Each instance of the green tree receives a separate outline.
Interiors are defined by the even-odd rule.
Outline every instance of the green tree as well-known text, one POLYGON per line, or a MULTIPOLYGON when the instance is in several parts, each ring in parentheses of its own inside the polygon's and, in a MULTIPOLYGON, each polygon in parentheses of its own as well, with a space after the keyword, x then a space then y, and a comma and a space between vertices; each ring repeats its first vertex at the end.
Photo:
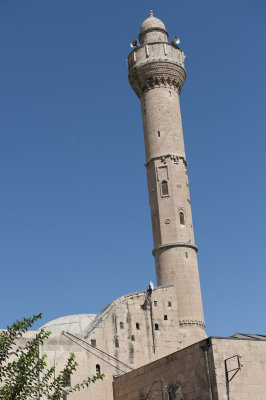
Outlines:
POLYGON ((55 367, 47 367, 46 360, 46 355, 41 355, 39 350, 45 339, 49 337, 51 333, 41 329, 33 338, 29 340, 22 347, 19 340, 32 326, 34 322, 40 319, 43 314, 39 314, 29 318, 25 318, 21 321, 16 321, 12 326, 8 326, 6 330, 0 331, 0 400, 21 400, 40 399, 42 396, 50 400, 59 400, 64 398, 71 392, 78 391, 99 379, 103 379, 104 374, 98 374, 83 381, 73 386, 68 386, 70 378, 76 369, 78 364, 75 360, 75 355, 71 354, 64 368, 55 377, 55 367))

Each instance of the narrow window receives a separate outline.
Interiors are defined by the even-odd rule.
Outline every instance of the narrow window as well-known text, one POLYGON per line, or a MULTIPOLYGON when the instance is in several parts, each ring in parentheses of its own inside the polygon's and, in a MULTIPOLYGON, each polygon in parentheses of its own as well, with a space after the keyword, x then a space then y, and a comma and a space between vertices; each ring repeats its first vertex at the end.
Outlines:
POLYGON ((154 306, 157 306, 158 305, 157 301, 154 301, 154 306))
POLYGON ((140 330, 140 326, 139 323, 136 323, 136 329, 139 330, 140 330))
POLYGON ((168 307, 172 307, 172 302, 168 301, 168 307))
POLYGON ((162 181, 161 185, 162 191, 162 196, 167 196, 168 194, 168 185, 167 181, 163 180, 165 181, 162 181))
POLYGON ((185 252, 185 257, 188 258, 188 254, 189 253, 185 252))
POLYGON ((99 364, 96 364, 96 374, 100 374, 101 373, 101 369, 99 364))
POLYGON ((182 212, 179 213, 180 223, 181 225, 185 225, 185 222, 184 213, 182 212))
POLYGON ((160 139, 160 131, 158 131, 158 136, 160 139))
POLYGON ((155 330, 157 330, 158 332, 159 328, 159 326, 156 322, 155 326, 155 330))
POLYGON ((119 342, 117 338, 115 340, 115 347, 118 348, 119 348, 119 342))
POLYGON ((135 341, 135 336, 133 334, 131 337, 131 341, 135 341))
POLYGON ((124 323, 122 322, 120 322, 120 329, 124 329, 124 323))
POLYGON ((96 340, 95 339, 91 339, 91 346, 96 347, 96 340))
POLYGON ((168 320, 168 316, 166 315, 164 315, 164 320, 168 320))

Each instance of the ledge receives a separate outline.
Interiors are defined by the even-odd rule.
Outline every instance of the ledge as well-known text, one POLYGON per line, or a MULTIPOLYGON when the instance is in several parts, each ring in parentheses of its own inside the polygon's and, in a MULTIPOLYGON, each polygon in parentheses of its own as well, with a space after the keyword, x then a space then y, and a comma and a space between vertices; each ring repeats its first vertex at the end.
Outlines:
POLYGON ((169 248, 178 247, 182 247, 191 248, 198 252, 198 248, 195 244, 184 242, 171 242, 173 243, 162 244, 158 246, 155 247, 152 252, 153 256, 155 256, 155 253, 160 250, 164 250, 169 248))

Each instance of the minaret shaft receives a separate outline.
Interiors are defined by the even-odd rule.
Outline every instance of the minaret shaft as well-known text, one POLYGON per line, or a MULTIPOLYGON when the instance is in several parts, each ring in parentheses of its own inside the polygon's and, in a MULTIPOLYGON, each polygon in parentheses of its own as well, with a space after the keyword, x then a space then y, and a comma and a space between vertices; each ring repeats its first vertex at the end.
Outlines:
POLYGON ((167 42, 167 33, 162 22, 151 15, 142 25, 140 37, 143 45, 138 47, 128 57, 129 73, 129 80, 141 102, 146 159, 147 174, 154 246, 153 254, 155 258, 157 282, 158 285, 174 284, 176 289, 180 328, 183 335, 183 345, 188 345, 205 337, 204 322, 197 258, 197 248, 194 243, 194 237, 186 162, 179 100, 179 96, 186 74, 184 64, 184 54, 179 48, 167 42))

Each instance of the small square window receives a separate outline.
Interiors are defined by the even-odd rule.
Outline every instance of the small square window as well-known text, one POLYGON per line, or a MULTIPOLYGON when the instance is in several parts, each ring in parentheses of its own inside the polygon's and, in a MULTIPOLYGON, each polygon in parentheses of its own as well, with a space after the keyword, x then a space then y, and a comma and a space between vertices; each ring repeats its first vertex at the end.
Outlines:
POLYGON ((168 307, 172 307, 172 302, 170 301, 168 301, 168 307))
POLYGON ((157 306, 158 305, 157 301, 154 301, 154 306, 157 306))
POLYGON ((96 340, 95 339, 91 339, 91 346, 96 347, 96 340))
POLYGON ((164 315, 164 320, 168 320, 168 316, 166 315, 164 315))

